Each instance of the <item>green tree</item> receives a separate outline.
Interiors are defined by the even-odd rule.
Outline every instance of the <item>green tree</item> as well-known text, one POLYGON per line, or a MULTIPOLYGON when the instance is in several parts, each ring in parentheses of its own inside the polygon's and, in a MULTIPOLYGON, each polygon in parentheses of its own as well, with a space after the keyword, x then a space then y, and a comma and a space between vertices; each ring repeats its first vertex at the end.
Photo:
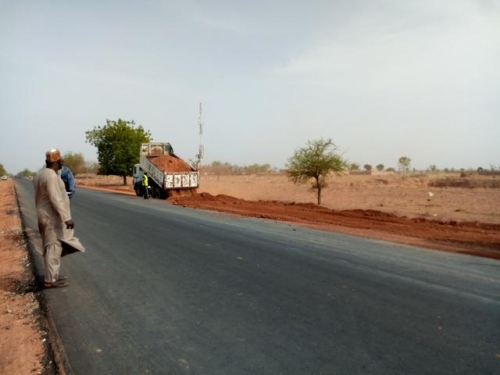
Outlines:
POLYGON ((362 167, 367 171, 371 171, 372 169, 372 165, 368 164, 366 164, 362 167))
POLYGON ((430 165, 428 168, 430 172, 435 173, 437 170, 437 166, 435 165, 430 165))
POLYGON ((355 163, 351 163, 349 166, 349 170, 352 171, 359 171, 360 167, 359 164, 355 163))
POLYGON ((7 172, 2 164, 0 164, 0 176, 8 175, 7 174, 7 172))
POLYGON ((411 159, 409 157, 403 156, 401 157, 400 157, 398 161, 398 165, 399 169, 405 173, 409 171, 411 163, 411 159))
POLYGON ((331 172, 338 174, 348 168, 348 163, 340 155, 336 153, 337 148, 331 139, 318 139, 320 140, 308 141, 306 146, 295 151, 294 155, 290 157, 287 172, 289 178, 295 183, 305 183, 313 179, 312 189, 317 190, 317 204, 321 205, 321 190, 327 186, 326 179, 331 172))
POLYGON ((80 173, 84 173, 86 169, 86 163, 82 153, 78 153, 68 152, 63 155, 64 165, 68 167, 72 172, 75 176, 80 173))
POLYGON ((117 121, 107 119, 105 126, 96 126, 92 131, 86 131, 86 141, 97 148, 99 168, 98 173, 104 175, 114 175, 123 176, 123 185, 127 184, 126 178, 130 175, 134 164, 138 163, 141 143, 145 143, 151 141, 151 132, 147 131, 141 126, 136 127, 134 121, 127 121, 120 119, 117 121))
POLYGON ((378 164, 376 167, 377 170, 379 171, 383 171, 385 167, 384 164, 378 164))

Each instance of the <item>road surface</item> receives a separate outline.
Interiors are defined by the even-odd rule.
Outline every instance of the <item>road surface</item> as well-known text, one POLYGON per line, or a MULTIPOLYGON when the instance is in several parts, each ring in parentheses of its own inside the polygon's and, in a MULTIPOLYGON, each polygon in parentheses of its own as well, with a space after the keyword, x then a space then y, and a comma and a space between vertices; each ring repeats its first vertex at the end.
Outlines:
MULTIPOLYGON (((62 272, 70 277, 69 288, 43 291, 67 361, 68 370, 76 374, 231 374, 298 374, 500 374, 500 262, 488 259, 429 250, 308 229, 277 222, 245 218, 174 206, 162 201, 91 190, 79 189, 71 202, 77 235, 88 250, 62 259, 62 272)), ((40 252, 31 182, 19 179, 16 185, 25 225, 36 251, 40 252)), ((39 274, 44 272, 38 255, 39 274)))

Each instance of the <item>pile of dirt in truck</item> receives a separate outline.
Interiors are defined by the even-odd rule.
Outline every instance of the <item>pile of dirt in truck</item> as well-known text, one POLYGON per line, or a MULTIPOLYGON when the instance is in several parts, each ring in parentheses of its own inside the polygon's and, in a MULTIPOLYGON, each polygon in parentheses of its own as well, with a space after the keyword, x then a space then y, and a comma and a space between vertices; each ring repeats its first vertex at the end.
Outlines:
POLYGON ((157 167, 162 170, 172 172, 181 172, 192 171, 193 169, 188 163, 181 159, 171 155, 166 154, 166 155, 153 156, 149 156, 148 159, 157 167))

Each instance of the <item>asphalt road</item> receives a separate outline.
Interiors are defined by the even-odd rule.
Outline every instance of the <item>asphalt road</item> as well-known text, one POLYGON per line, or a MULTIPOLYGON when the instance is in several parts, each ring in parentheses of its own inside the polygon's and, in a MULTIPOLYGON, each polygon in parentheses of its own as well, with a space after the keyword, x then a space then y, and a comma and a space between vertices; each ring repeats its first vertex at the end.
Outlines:
MULTIPOLYGON (((179 207, 160 201, 78 188, 72 203, 76 234, 88 251, 63 258, 62 272, 71 278, 69 288, 43 291, 72 371, 76 374, 230 374, 298 374, 500 374, 500 262, 492 260, 398 245, 298 227, 266 220, 250 219, 179 207)), ((31 181, 21 179, 16 184, 25 224, 35 246, 40 252, 40 240, 37 236, 31 181)))

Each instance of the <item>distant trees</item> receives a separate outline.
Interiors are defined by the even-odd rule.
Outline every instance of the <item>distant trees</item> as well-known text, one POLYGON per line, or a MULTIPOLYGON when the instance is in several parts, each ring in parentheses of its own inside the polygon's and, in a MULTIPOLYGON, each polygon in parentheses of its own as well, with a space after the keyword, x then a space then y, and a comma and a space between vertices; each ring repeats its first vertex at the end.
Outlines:
POLYGON ((8 175, 7 174, 7 172, 2 164, 0 164, 0 176, 8 175))
POLYGON ((64 164, 66 166, 70 169, 75 177, 77 174, 84 173, 86 170, 86 163, 83 154, 81 153, 66 152, 63 156, 64 164))
POLYGON ((372 165, 368 164, 366 164, 362 167, 367 171, 370 172, 372 169, 372 165))
POLYGON ((404 173, 408 172, 410 168, 411 164, 411 160, 409 157, 403 156, 399 158, 398 162, 398 166, 400 170, 404 173))
POLYGON ((85 173, 88 173, 97 174, 99 169, 99 164, 96 162, 92 162, 86 161, 85 166, 85 173))
POLYGON ((428 168, 429 171, 433 173, 435 173, 437 170, 437 166, 435 165, 430 165, 428 168))
POLYGON ((383 171, 385 167, 384 164, 378 164, 376 167, 377 170, 379 171, 383 171))
POLYGON ((24 169, 23 171, 17 173, 16 176, 16 177, 21 178, 34 177, 32 176, 36 175, 36 172, 33 172, 28 169, 24 169))
POLYGON ((211 169, 214 174, 218 176, 228 174, 232 174, 232 165, 226 162, 225 163, 218 161, 214 161, 207 167, 211 169))
POLYGON ((359 171, 360 167, 359 164, 355 163, 351 163, 349 166, 349 170, 352 171, 359 171))
POLYGON ((104 175, 114 175, 123 176, 123 184, 126 185, 126 177, 131 174, 134 164, 138 163, 141 143, 149 142, 152 134, 141 126, 136 127, 134 121, 127 121, 120 119, 117 121, 106 119, 106 125, 94 127, 94 129, 86 132, 86 141, 97 148, 99 166, 98 173, 104 175))
POLYGON ((218 176, 223 175, 236 175, 263 174, 272 173, 273 169, 270 164, 256 164, 241 166, 234 164, 226 163, 228 162, 213 161, 211 164, 205 165, 201 167, 205 173, 214 174, 218 176))
POLYGON ((295 183, 305 183, 313 179, 312 189, 317 190, 317 203, 321 205, 321 190, 327 186, 326 179, 328 175, 332 172, 339 174, 343 171, 348 168, 348 164, 340 155, 336 153, 337 148, 331 139, 318 139, 320 140, 308 141, 306 146, 296 150, 293 156, 289 158, 288 170, 287 173, 289 178, 295 183))

